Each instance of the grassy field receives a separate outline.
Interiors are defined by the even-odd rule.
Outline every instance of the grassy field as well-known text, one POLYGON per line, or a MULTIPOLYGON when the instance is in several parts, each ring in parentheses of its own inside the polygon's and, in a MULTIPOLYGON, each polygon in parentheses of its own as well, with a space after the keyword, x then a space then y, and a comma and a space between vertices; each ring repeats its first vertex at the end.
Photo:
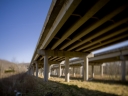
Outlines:
POLYGON ((48 82, 44 82, 42 77, 37 78, 34 76, 27 75, 26 73, 21 73, 23 74, 17 74, 13 76, 8 77, 1 79, 0 80, 0 96, 15 96, 14 90, 16 90, 22 93, 23 96, 128 96, 128 86, 127 82, 123 82, 125 83, 116 80, 114 81, 106 79, 100 78, 100 76, 96 76, 96 78, 87 82, 86 81, 82 81, 82 79, 78 77, 76 78, 71 78, 70 82, 65 82, 64 77, 60 78, 53 76, 50 78, 48 82))
MULTIPOLYGON (((70 82, 65 82, 64 78, 52 77, 48 80, 51 80, 48 82, 53 83, 57 84, 56 85, 56 90, 58 90, 60 94, 62 91, 62 95, 54 95, 57 96, 119 96, 117 95, 123 96, 127 96, 128 94, 128 86, 127 82, 123 82, 125 83, 115 80, 116 81, 110 80, 106 80, 97 76, 96 79, 86 82, 87 81, 82 81, 82 79, 80 78, 71 78, 70 82)), ((50 88, 55 87, 55 85, 53 86, 51 85, 53 84, 49 85, 50 88)), ((51 90, 50 92, 52 92, 51 90)))

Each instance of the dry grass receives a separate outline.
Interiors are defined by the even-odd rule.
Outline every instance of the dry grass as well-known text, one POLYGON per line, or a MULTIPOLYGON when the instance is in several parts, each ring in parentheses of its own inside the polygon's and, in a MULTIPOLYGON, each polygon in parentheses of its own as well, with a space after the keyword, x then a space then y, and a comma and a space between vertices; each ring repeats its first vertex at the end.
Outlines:
POLYGON ((86 82, 85 81, 83 82, 80 78, 72 79, 69 83, 65 82, 64 78, 52 77, 50 78, 48 82, 44 82, 42 77, 36 78, 35 76, 31 76, 23 73, 21 74, 19 74, 5 78, 1 80, 0 81, 0 96, 15 96, 14 94, 14 90, 17 90, 23 94, 23 96, 118 96, 116 95, 127 96, 128 94, 128 90, 127 92, 128 86, 128 84, 124 85, 126 84, 119 82, 110 82, 104 81, 102 77, 101 79, 103 80, 100 80, 99 81, 99 76, 97 81, 95 80, 90 81, 86 82))
MULTIPOLYGON (((61 95, 64 96, 118 96, 116 95, 127 96, 128 94, 128 84, 120 82, 121 81, 105 81, 104 83, 104 80, 99 80, 99 77, 98 75, 98 80, 100 81, 91 81, 85 82, 84 80, 84 82, 80 79, 74 80, 70 80, 70 82, 69 83, 65 82, 64 78, 51 77, 49 80, 51 80, 47 83, 56 82, 56 84, 60 84, 57 86, 61 86, 64 88, 58 87, 57 90, 59 90, 60 93, 62 89, 62 93, 69 94, 67 95, 61 95), (65 88, 67 89, 64 89, 65 88)), ((51 88, 53 87, 52 84, 46 87, 51 87, 51 88)), ((56 95, 54 96, 58 96, 60 95, 56 95)), ((102 78, 100 78, 100 79, 104 79, 102 78)))

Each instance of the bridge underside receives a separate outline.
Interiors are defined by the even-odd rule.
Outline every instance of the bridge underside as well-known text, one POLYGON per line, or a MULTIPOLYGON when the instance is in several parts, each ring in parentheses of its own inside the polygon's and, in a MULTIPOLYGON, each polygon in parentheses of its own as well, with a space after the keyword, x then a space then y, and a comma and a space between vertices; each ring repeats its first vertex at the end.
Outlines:
MULTIPOLYGON (((75 57, 79 57, 83 58, 84 62, 84 73, 85 73, 84 78, 87 79, 88 69, 88 59, 88 55, 93 51, 110 45, 118 43, 123 41, 128 40, 128 1, 126 0, 73 0, 53 0, 47 16, 42 30, 39 39, 29 67, 30 70, 35 63, 36 66, 37 62, 43 62, 39 64, 38 63, 38 67, 44 67, 45 71, 45 75, 47 79, 48 77, 48 66, 51 64, 55 64, 53 63, 48 63, 51 61, 55 61, 59 64, 60 62, 65 60, 65 67, 67 68, 66 72, 68 77, 69 67, 69 58, 75 57)), ((118 57, 117 57, 107 60, 110 61, 118 60, 118 57)), ((98 61, 94 61, 96 62, 102 62, 107 59, 103 59, 98 61)))

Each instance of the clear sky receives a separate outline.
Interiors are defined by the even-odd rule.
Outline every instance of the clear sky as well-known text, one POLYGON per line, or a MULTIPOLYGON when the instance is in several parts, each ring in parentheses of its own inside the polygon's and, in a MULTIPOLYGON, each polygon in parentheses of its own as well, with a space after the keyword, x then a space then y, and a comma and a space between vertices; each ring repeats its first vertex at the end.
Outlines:
POLYGON ((0 0, 0 59, 3 59, 11 61, 22 62, 30 62, 36 46, 38 39, 40 34, 46 17, 52 0, 0 0))
MULTIPOLYGON (((38 39, 40 34, 46 17, 52 0, 0 0, 0 59, 3 59, 15 62, 30 62, 34 52, 38 39)), ((123 43, 111 46, 104 49, 101 49, 99 50, 93 52, 96 53, 110 49, 111 49, 123 46, 128 45, 128 41, 123 42, 123 43)))

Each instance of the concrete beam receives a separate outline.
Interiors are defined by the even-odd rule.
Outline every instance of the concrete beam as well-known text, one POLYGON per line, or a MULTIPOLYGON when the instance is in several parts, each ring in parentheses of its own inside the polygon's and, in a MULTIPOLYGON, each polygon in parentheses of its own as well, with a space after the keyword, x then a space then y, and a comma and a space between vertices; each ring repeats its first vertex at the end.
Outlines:
MULTIPOLYGON (((48 64, 57 64, 61 62, 58 61, 52 61, 48 60, 48 64)), ((33 61, 33 63, 44 64, 42 61, 33 61)))
POLYGON ((128 34, 124 34, 126 35, 122 35, 116 38, 114 38, 111 40, 109 40, 103 43, 99 44, 96 45, 92 47, 85 50, 83 51, 86 52, 94 49, 108 44, 119 40, 124 38, 128 37, 128 34))
POLYGON ((72 14, 75 9, 79 4, 81 1, 82 0, 67 0, 65 4, 64 4, 57 17, 56 18, 56 19, 53 24, 55 26, 52 26, 45 39, 44 42, 43 42, 41 47, 39 48, 41 49, 45 49, 50 42, 54 37, 56 34, 67 20, 71 14, 72 14))
POLYGON ((113 33, 98 39, 99 40, 95 40, 95 41, 91 43, 81 47, 76 50, 77 51, 79 51, 86 48, 91 46, 95 44, 108 39, 113 37, 114 36, 118 35, 124 32, 128 31, 128 27, 126 27, 124 28, 119 30, 115 32, 113 32, 113 33))
POLYGON ((107 15, 103 18, 92 25, 87 28, 86 27, 83 31, 82 29, 82 33, 81 31, 80 34, 75 37, 70 41, 68 42, 59 49, 62 50, 73 43, 81 38, 86 35, 90 32, 94 30, 95 29, 109 20, 121 12, 127 8, 127 4, 125 5, 124 5, 111 12, 111 13, 107 15))
POLYGON ((78 21, 70 28, 69 29, 67 32, 66 31, 62 38, 57 41, 53 46, 51 49, 54 49, 62 42, 68 37, 81 26, 88 20, 97 12, 110 0, 99 0, 86 14, 78 21))
MULTIPOLYGON (((69 51, 87 42, 90 41, 95 38, 105 33, 106 32, 110 31, 111 30, 124 23, 127 21, 128 21, 128 18, 126 18, 124 19, 119 21, 114 24, 109 26, 98 32, 94 35, 90 36, 84 40, 81 41, 83 42, 78 42, 80 43, 76 44, 68 49, 68 51, 69 51)), ((90 48, 89 47, 89 49, 90 49, 90 48)))
POLYGON ((40 55, 44 55, 43 56, 47 55, 48 56, 52 56, 65 57, 80 57, 87 56, 88 54, 89 57, 94 55, 91 53, 92 54, 81 52, 68 51, 64 51, 52 50, 39 50, 36 52, 40 55))
POLYGON ((121 51, 123 52, 121 54, 120 51, 116 52, 111 53, 113 54, 108 53, 110 54, 105 54, 91 58, 88 60, 91 61, 103 59, 114 57, 120 56, 122 54, 123 55, 127 55, 128 53, 128 49, 126 49, 121 51))
POLYGON ((39 56, 40 55, 36 54, 34 60, 36 60, 39 56))

